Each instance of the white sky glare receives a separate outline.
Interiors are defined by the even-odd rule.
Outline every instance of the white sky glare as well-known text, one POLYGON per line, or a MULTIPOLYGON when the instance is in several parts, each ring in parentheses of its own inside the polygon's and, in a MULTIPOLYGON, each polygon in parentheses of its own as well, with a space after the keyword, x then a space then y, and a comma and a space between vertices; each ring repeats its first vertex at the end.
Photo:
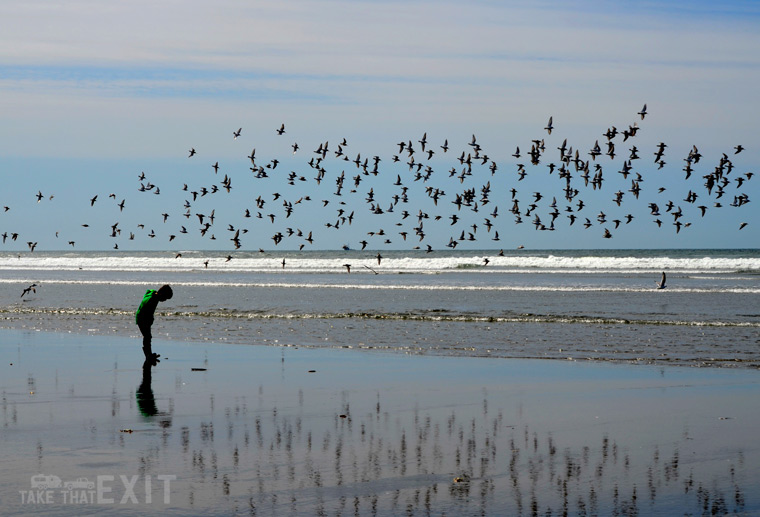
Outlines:
MULTIPOLYGON (((704 156, 694 177, 710 173, 724 153, 731 155, 737 175, 757 171, 760 155, 756 126, 760 110, 756 89, 760 81, 760 6, 754 2, 526 2, 262 1, 65 2, 9 0, 0 5, 0 172, 4 185, 0 195, 0 232, 19 233, 19 241, 0 244, 0 250, 24 250, 28 241, 40 241, 39 249, 64 249, 68 235, 85 249, 109 249, 115 241, 99 231, 83 236, 80 222, 93 214, 76 205, 96 194, 106 202, 111 189, 134 207, 148 203, 136 179, 141 170, 164 183, 160 203, 178 226, 186 194, 182 184, 219 184, 209 166, 218 160, 235 182, 234 195, 213 198, 230 211, 228 223, 267 235, 243 246, 271 248, 270 227, 257 230, 239 217, 260 191, 295 199, 311 191, 321 200, 331 198, 336 176, 345 169, 347 188, 357 170, 351 162, 330 162, 324 184, 316 186, 307 163, 320 143, 330 140, 332 153, 342 138, 349 140, 348 155, 380 156, 383 175, 366 179, 348 207, 366 212, 363 199, 369 187, 392 196, 395 176, 406 171, 410 197, 407 211, 436 210, 448 218, 455 193, 469 184, 448 183, 448 169, 462 166, 437 148, 447 139, 458 157, 474 133, 498 168, 490 201, 500 209, 498 228, 510 239, 463 242, 461 246, 497 248, 522 244, 542 248, 757 247, 760 240, 760 219, 755 197, 759 177, 727 189, 725 206, 741 191, 749 195, 749 205, 710 210, 705 218, 688 214, 692 225, 678 232, 653 229, 647 202, 666 203, 653 184, 665 182, 685 212, 708 200, 707 192, 693 207, 682 199, 688 190, 702 188, 701 181, 683 180, 683 160, 695 144, 704 156), (613 124, 620 130, 637 121, 642 129, 635 139, 617 142, 617 159, 603 161, 609 186, 594 208, 615 212, 610 193, 631 187, 617 172, 633 144, 643 157, 636 165, 648 197, 628 206, 637 224, 606 240, 592 213, 593 229, 569 227, 564 212, 553 232, 535 231, 528 216, 522 225, 514 225, 509 188, 519 188, 524 213, 534 190, 550 180, 555 189, 544 196, 561 196, 559 181, 547 175, 546 164, 559 161, 557 147, 565 138, 585 158, 596 140, 613 124), (400 140, 417 142, 424 132, 437 152, 432 180, 414 185, 412 173, 391 161, 400 140), (520 185, 516 181, 515 146, 526 152, 534 138, 545 138, 548 152, 520 185), (262 166, 274 158, 281 160, 280 176, 254 180, 247 156, 256 146, 262 166), (445 209, 431 206, 423 188, 446 184, 445 209), (657 142, 667 142, 667 165, 660 171, 651 163, 657 142), (310 180, 290 187, 284 179, 292 169, 310 180), (45 210, 34 196, 38 190, 56 195, 45 210), (552 115, 556 130, 550 137, 542 128, 552 115), (47 227, 50 216, 57 219, 59 238, 47 227), (650 112, 643 122, 636 114, 646 102, 650 112), (281 138, 273 131, 284 122, 289 130, 281 138), (301 152, 293 157, 290 147, 298 140, 301 152), (242 136, 233 142, 232 131, 242 126, 242 136), (199 152, 189 163, 187 153, 192 146, 199 152), (733 156, 737 144, 747 149, 733 156)), ((318 220, 324 236, 314 248, 355 247, 376 220, 393 227, 395 219, 365 213, 341 233, 322 226, 337 213, 314 203, 299 206, 302 226, 318 220)), ((216 243, 198 236, 196 225, 186 225, 189 232, 169 245, 163 234, 151 240, 120 241, 121 249, 230 248, 225 230, 218 228, 216 243)), ((104 219, 121 218, 125 235, 147 214, 146 210, 102 213, 104 219)), ((433 248, 443 249, 453 230, 428 224, 433 248)), ((375 247, 409 249, 413 244, 394 237, 392 245, 377 241, 375 247)), ((478 189, 491 178, 481 177, 468 186, 478 189)), ((301 241, 285 240, 280 246, 297 249, 301 241)), ((542 220, 550 208, 541 205, 542 220)))

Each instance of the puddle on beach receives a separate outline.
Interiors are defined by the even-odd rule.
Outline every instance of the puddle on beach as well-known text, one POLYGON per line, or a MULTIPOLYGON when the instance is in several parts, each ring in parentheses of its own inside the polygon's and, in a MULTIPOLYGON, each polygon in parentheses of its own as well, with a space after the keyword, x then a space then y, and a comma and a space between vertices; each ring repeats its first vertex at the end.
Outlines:
POLYGON ((142 368, 139 343, 128 339, 8 331, 2 348, 0 500, 7 514, 41 514, 162 511, 182 515, 408 514, 489 515, 607 515, 759 512, 760 458, 755 434, 760 416, 759 386, 752 371, 635 367, 551 361, 421 357, 350 351, 155 342, 154 349, 167 357, 155 367, 142 368))

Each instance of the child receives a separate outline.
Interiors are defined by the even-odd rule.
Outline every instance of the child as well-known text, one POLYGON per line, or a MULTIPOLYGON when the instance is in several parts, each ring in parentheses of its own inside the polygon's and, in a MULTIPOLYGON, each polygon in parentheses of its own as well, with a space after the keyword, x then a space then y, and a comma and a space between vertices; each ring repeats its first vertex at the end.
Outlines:
POLYGON ((172 298, 173 292, 169 285, 164 285, 158 290, 147 290, 141 303, 136 313, 136 322, 143 336, 143 350, 145 355, 146 361, 151 361, 155 364, 159 355, 152 353, 151 344, 152 335, 150 330, 154 320, 154 313, 158 303, 172 298))

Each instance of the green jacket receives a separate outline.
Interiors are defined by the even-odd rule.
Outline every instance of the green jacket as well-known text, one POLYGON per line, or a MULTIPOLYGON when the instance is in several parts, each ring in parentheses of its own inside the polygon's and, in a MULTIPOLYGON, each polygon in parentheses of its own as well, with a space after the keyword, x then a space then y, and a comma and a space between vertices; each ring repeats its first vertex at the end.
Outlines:
POLYGON ((143 324, 152 324, 154 317, 154 313, 159 301, 157 296, 158 290, 148 289, 146 292, 142 301, 136 312, 135 320, 138 325, 143 324))

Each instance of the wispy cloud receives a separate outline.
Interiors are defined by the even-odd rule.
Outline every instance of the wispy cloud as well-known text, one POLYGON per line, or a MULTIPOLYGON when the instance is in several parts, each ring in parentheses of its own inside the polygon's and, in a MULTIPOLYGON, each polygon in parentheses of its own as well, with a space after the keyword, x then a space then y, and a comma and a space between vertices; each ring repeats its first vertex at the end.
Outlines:
POLYGON ((754 2, 646 2, 642 3, 529 1, 498 2, 309 1, 262 2, 226 1, 106 2, 77 0, 63 4, 51 1, 3 2, 4 29, 0 35, 0 83, 5 99, 0 101, 9 120, 43 120, 47 116, 71 117, 71 113, 87 113, 99 98, 103 117, 120 117, 126 109, 138 109, 107 101, 143 103, 166 99, 176 114, 198 102, 256 104, 260 113, 287 112, 292 104, 312 107, 315 114, 331 106, 333 115, 351 117, 349 110, 365 110, 365 117, 382 109, 393 112, 403 126, 422 119, 439 120, 444 111, 457 123, 466 116, 487 126, 505 119, 516 125, 551 112, 564 111, 564 118, 603 124, 615 105, 645 102, 680 115, 685 124, 691 124, 707 110, 720 116, 719 104, 731 113, 758 113, 751 86, 759 81, 760 11, 754 2), (48 115, 39 110, 57 100, 64 105, 48 115))

